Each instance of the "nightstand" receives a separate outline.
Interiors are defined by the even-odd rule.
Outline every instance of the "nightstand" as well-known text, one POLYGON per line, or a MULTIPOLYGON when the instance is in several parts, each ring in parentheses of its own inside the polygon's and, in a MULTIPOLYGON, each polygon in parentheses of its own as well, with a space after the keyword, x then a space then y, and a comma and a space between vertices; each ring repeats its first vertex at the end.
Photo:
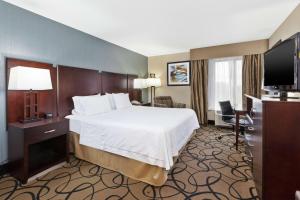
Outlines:
POLYGON ((8 126, 8 148, 9 170, 11 175, 19 179, 23 184, 27 182, 28 178, 36 174, 64 161, 69 161, 68 155, 69 153, 68 146, 68 142, 69 120, 62 118, 53 118, 31 123, 10 123, 8 126))

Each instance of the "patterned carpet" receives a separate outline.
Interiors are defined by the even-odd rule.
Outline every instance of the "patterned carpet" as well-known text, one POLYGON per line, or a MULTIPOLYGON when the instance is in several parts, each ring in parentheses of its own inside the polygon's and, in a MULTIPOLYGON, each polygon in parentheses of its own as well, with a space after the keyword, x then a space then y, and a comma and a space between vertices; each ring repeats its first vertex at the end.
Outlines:
POLYGON ((230 130, 220 129, 210 126, 201 128, 188 144, 175 165, 169 173, 168 180, 162 187, 154 187, 147 184, 130 179, 116 172, 111 171, 77 159, 73 158, 71 162, 63 167, 53 171, 35 181, 23 186, 15 179, 7 175, 0 177, 0 199, 28 200, 35 199, 50 199, 55 200, 70 199, 74 200, 107 199, 111 200, 120 199, 172 199, 176 200, 183 199, 199 199, 203 200, 214 199, 223 200, 243 199, 247 200, 258 199, 252 178, 250 167, 246 164, 242 146, 238 153, 233 146, 233 137, 224 137, 220 141, 215 138, 221 134, 230 133, 230 130))

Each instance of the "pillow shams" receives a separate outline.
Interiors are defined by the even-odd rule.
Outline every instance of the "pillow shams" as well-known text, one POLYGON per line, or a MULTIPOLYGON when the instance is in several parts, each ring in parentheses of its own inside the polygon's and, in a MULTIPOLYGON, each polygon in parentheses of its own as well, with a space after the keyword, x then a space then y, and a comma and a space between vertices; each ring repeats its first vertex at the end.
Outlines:
POLYGON ((113 99, 117 110, 118 109, 127 108, 132 106, 131 101, 130 103, 128 92, 127 94, 123 94, 122 93, 118 94, 113 94, 113 99))
POLYGON ((74 106, 74 113, 75 113, 79 114, 84 112, 80 102, 81 100, 82 99, 92 97, 100 96, 99 93, 98 95, 82 96, 76 96, 72 97, 73 102, 74 106))
POLYGON ((77 113, 85 115, 90 115, 99 114, 111 111, 111 107, 107 96, 103 96, 98 95, 94 96, 91 96, 83 98, 80 99, 80 108, 83 109, 79 113, 76 109, 76 113, 77 113))
POLYGON ((112 109, 116 109, 116 106, 113 98, 113 94, 108 93, 104 94, 108 97, 110 105, 112 109))

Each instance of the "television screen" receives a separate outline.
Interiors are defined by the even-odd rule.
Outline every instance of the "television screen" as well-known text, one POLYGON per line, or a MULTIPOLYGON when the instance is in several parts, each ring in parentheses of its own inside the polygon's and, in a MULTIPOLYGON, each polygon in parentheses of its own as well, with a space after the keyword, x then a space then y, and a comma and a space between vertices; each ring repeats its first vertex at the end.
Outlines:
POLYGON ((264 65, 264 85, 267 86, 274 86, 293 85, 294 83, 294 67, 295 45, 295 41, 296 40, 292 39, 284 42, 278 46, 265 53, 264 60, 265 64, 264 65))

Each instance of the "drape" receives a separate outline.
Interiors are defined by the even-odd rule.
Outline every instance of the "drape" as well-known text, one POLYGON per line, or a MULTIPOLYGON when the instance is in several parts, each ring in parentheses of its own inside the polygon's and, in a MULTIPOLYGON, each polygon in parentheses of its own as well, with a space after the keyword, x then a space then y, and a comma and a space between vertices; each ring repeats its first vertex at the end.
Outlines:
POLYGON ((191 61, 191 105, 192 109, 194 109, 197 115, 200 124, 207 124, 208 120, 207 116, 208 106, 208 75, 208 60, 206 59, 204 60, 197 60, 191 61))
MULTIPOLYGON (((256 97, 260 98, 261 96, 262 78, 263 58, 262 54, 255 54, 251 55, 247 55, 243 56, 243 67, 242 80, 242 84, 243 94, 247 94, 256 97)), ((245 109, 246 105, 246 99, 244 95, 243 97, 243 106, 245 109)))

